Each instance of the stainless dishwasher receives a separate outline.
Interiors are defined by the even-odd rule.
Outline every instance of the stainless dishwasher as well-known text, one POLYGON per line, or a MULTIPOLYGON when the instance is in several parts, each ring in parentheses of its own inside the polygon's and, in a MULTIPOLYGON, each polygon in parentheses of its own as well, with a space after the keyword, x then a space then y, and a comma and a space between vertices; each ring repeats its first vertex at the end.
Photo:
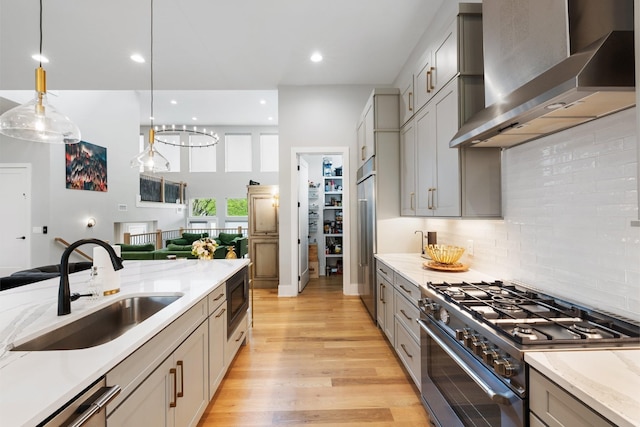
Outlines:
POLYGON ((40 425, 50 427, 99 427, 106 427, 106 405, 115 397, 119 394, 121 390, 120 386, 107 387, 105 378, 103 377, 86 389, 40 425))

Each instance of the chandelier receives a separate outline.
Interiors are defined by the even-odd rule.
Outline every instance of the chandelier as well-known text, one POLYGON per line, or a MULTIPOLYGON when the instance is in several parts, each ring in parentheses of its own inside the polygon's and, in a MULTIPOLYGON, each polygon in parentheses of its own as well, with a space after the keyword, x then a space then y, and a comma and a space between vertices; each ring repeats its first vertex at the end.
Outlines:
POLYGON ((219 136, 213 131, 209 131, 205 128, 200 129, 196 126, 189 127, 185 125, 180 126, 172 125, 171 126, 164 125, 160 126, 154 126, 155 136, 155 141, 158 142, 169 145, 181 147, 196 148, 204 148, 214 146, 219 142, 219 136), (166 138, 165 135, 177 135, 180 137, 178 142, 176 142, 171 138, 166 138), (190 138, 193 136, 202 136, 205 138, 190 138))

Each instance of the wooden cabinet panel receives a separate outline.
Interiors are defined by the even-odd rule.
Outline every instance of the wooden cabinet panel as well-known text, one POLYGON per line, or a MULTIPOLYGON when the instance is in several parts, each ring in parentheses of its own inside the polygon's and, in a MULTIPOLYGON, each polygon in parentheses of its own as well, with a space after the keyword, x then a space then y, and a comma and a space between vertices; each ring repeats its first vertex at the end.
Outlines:
POLYGON ((272 287, 278 285, 279 273, 279 246, 277 238, 258 238, 250 238, 250 255, 253 262, 253 285, 258 288, 263 287, 272 287))
POLYGON ((274 204, 275 200, 273 194, 250 194, 249 207, 249 213, 250 235, 278 235, 278 211, 274 204))

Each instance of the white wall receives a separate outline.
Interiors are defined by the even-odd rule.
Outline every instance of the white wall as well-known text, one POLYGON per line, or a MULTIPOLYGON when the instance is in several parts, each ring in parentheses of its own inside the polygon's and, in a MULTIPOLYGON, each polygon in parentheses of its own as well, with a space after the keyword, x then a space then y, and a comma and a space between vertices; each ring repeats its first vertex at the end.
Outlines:
MULTIPOLYGON (((217 200, 217 218, 219 227, 224 227, 226 218, 225 199, 230 198, 246 198, 250 179, 259 182, 263 185, 278 185, 278 172, 260 172, 260 134, 278 134, 278 126, 226 126, 198 125, 208 129, 214 129, 221 139, 216 146, 216 172, 207 172, 189 173, 189 149, 181 149, 180 172, 159 173, 158 176, 163 176, 168 180, 176 182, 187 182, 187 198, 206 198, 215 196, 217 200), (251 134, 252 138, 252 172, 225 172, 225 134, 251 134)), ((141 127, 146 142, 148 139, 148 127, 141 127)), ((155 147, 162 151, 163 145, 158 142, 155 147)), ((228 219, 233 222, 233 217, 228 219)))
MULTIPOLYGON (((280 189, 280 280, 279 291, 280 295, 297 295, 297 278, 293 278, 291 272, 292 263, 297 263, 297 253, 290 243, 293 238, 290 225, 294 220, 288 208, 292 202, 291 185, 292 173, 290 169, 293 147, 327 147, 327 152, 333 151, 328 147, 347 147, 349 154, 349 169, 354 177, 357 169, 355 156, 356 148, 356 123, 373 88, 369 86, 318 86, 314 87, 287 86, 279 88, 280 169, 279 177, 280 189)), ((356 283, 354 260, 351 259, 351 283, 356 283)), ((351 180, 350 194, 355 194, 355 181, 351 180)), ((355 212, 354 197, 352 197, 351 211, 355 212)), ((350 218, 353 224, 354 218, 350 218)))
MULTIPOLYGON (((71 242, 83 238, 94 237, 114 242, 114 222, 155 222, 158 228, 165 230, 176 229, 185 225, 186 210, 179 210, 175 208, 135 208, 139 190, 138 179, 139 171, 129 167, 129 162, 139 151, 140 120, 138 99, 134 91, 59 91, 51 101, 58 109, 70 117, 80 128, 83 140, 107 148, 108 192, 97 192, 65 189, 65 169, 64 146, 41 144, 17 140, 0 135, 0 158, 3 163, 31 163, 33 173, 32 226, 48 226, 48 234, 31 234, 32 243, 31 266, 37 266, 59 262, 63 247, 53 241, 56 236, 71 242), (86 228, 86 219, 89 215, 97 219, 97 225, 92 228, 86 228), (119 211, 118 205, 127 205, 127 211, 119 211)), ((167 179, 189 182, 187 193, 193 195, 223 188, 232 197, 246 197, 246 187, 250 174, 230 178, 212 174, 198 174, 194 177, 180 174, 167 174, 167 179)), ((257 177, 265 184, 277 183, 277 173, 271 173, 270 178, 274 182, 266 182, 264 174, 257 177)))
POLYGON ((474 256, 462 258, 474 268, 507 280, 516 280, 585 305, 640 320, 640 228, 630 226, 631 221, 638 218, 638 181, 636 176, 638 143, 634 108, 504 151, 503 187, 504 221, 428 219, 425 226, 438 232, 439 243, 462 245, 469 239, 474 240, 474 256))

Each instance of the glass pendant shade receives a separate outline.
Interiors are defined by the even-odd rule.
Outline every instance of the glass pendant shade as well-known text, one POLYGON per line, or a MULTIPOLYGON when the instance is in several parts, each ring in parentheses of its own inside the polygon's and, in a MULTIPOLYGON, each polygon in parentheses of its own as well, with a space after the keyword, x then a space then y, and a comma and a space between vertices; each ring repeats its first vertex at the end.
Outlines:
POLYGON ((0 116, 0 133, 15 138, 37 142, 65 144, 73 144, 81 141, 81 134, 79 128, 67 117, 59 112, 52 105, 47 102, 45 72, 40 66, 36 71, 36 96, 31 101, 9 110, 0 116))
POLYGON ((144 150, 130 161, 130 166, 133 168, 140 168, 145 172, 149 172, 153 173, 160 172, 166 172, 170 171, 170 166, 168 160, 154 148, 154 138, 155 138, 153 130, 150 130, 149 135, 149 144, 144 150))

